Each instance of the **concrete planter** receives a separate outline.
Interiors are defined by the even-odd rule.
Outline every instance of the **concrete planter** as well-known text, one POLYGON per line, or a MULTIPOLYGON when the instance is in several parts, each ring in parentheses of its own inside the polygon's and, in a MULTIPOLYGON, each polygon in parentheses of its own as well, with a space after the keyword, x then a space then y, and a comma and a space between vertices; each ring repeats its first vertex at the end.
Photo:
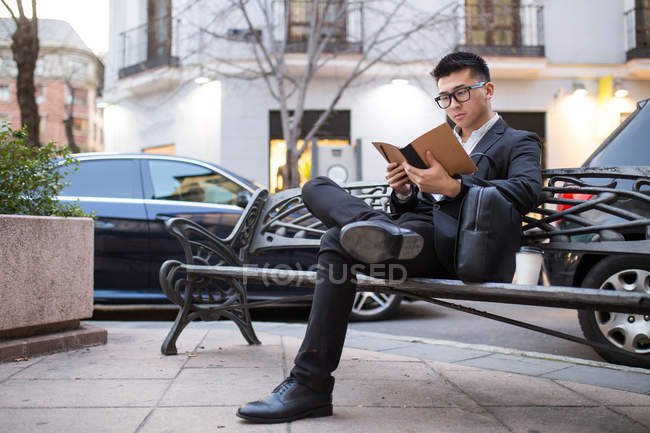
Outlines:
POLYGON ((91 317, 93 312, 93 266, 94 244, 93 220, 89 218, 76 218, 0 215, 0 302, 0 340, 20 337, 79 328, 79 320, 91 317))

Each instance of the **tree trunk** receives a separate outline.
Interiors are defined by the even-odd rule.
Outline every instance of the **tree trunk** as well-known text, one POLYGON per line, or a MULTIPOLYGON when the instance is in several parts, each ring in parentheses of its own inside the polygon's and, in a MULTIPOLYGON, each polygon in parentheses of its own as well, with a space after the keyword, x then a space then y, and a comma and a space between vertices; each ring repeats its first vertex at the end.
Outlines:
POLYGON ((18 74, 16 82, 17 92, 17 97, 21 114, 21 125, 26 125, 28 134, 27 143, 29 146, 36 147, 40 146, 39 128, 40 118, 35 97, 34 72, 39 51, 39 43, 37 31, 34 22, 24 17, 19 17, 16 29, 12 37, 12 43, 11 47, 14 59, 17 64, 18 74))
POLYGON ((78 153, 82 150, 76 145, 74 138, 73 129, 73 117, 69 115, 63 122, 64 123, 65 131, 68 143, 68 147, 71 153, 78 153))
POLYGON ((297 149, 297 145, 294 141, 294 143, 287 142, 286 161, 284 173, 284 188, 286 189, 298 187, 300 186, 300 175, 298 167, 297 149))

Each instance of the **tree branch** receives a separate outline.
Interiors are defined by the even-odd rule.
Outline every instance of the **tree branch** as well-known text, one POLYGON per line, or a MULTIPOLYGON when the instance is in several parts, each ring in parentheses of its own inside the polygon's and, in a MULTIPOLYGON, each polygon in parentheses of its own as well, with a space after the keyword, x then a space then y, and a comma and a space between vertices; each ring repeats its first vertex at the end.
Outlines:
POLYGON ((1 0, 2 2, 2 3, 8 11, 16 24, 17 26, 18 24, 18 19, 11 8, 6 2, 5 0, 1 0))

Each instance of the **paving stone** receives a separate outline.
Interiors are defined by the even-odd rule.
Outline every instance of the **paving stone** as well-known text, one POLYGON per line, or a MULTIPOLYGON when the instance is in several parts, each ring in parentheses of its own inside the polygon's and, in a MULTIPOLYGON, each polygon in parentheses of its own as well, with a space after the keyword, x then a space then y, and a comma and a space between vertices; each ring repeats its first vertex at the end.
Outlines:
POLYGON ((589 366, 576 365, 567 369, 543 375, 548 378, 589 384, 617 389, 627 391, 641 393, 650 393, 650 374, 636 373, 604 368, 591 367, 589 366))
MULTIPOLYGON (((219 347, 230 346, 250 346, 248 344, 238 329, 231 330, 218 328, 220 329, 210 329, 201 344, 205 350, 214 350, 219 347)), ((263 346, 276 345, 280 345, 280 336, 267 333, 260 332, 256 330, 256 334, 261 342, 263 346)))
POLYGON ((626 406, 620 407, 610 407, 610 409, 614 411, 622 414, 630 418, 644 426, 648 428, 649 433, 650 431, 650 406, 626 406))
POLYGON ((484 357, 461 361, 457 364, 481 368, 536 376, 572 366, 572 364, 556 361, 518 356, 513 356, 498 354, 492 354, 492 355, 484 357))
POLYGON ((592 401, 547 379, 538 378, 510 373, 486 370, 476 371, 447 371, 442 374, 450 380, 481 405, 490 406, 534 405, 547 406, 592 405, 592 401))
POLYGON ((459 408, 372 408, 334 407, 334 416, 322 418, 304 419, 290 424, 291 433, 369 432, 394 433, 473 433, 477 432, 486 433, 505 433, 509 430, 488 413, 479 413, 467 411, 459 408))
POLYGON ((546 433, 623 433, 649 433, 647 428, 635 422, 604 407, 499 407, 490 409, 500 421, 507 425, 515 433, 529 433, 533 432, 546 433))
POLYGON ((348 379, 373 381, 380 377, 383 380, 426 380, 438 379, 439 375, 435 372, 423 362, 406 362, 365 360, 360 359, 356 360, 346 360, 341 362, 339 367, 334 374, 335 378, 338 380, 348 379))
POLYGON ((61 353, 50 355, 37 364, 24 369, 12 378, 17 379, 172 379, 176 376, 187 360, 187 355, 169 356, 146 352, 138 354, 122 352, 118 354, 114 354, 109 358, 103 353, 99 354, 90 350, 61 353))
POLYGON ((333 397, 334 405, 351 406, 394 407, 458 407, 479 413, 485 411, 466 395, 455 387, 438 377, 427 381, 419 380, 390 380, 376 379, 372 381, 362 380, 337 380, 334 390, 333 397))
POLYGON ((438 372, 455 371, 472 371, 474 372, 481 371, 481 369, 460 364, 454 363, 448 363, 433 361, 425 360, 424 362, 431 366, 434 370, 438 372))
MULTIPOLYGON (((565 381, 556 381, 559 383, 596 402, 604 405, 625 406, 650 406, 650 395, 624 391, 591 385, 565 381)), ((650 409, 648 413, 650 420, 650 409)))
MULTIPOLYGON (((118 328, 109 330, 107 344, 103 346, 97 346, 86 350, 99 354, 105 354, 109 356, 121 356, 124 352, 132 354, 146 353, 151 354, 161 355, 161 346, 168 332, 168 329, 127 329, 118 328)), ((180 354, 192 351, 203 339, 208 332, 204 330, 184 330, 177 342, 178 353, 180 354)))
POLYGON ((41 407, 57 408, 62 407, 149 407, 155 404, 162 395, 170 382, 166 380, 35 380, 11 379, 0 385, 0 408, 41 407))
POLYGON ((151 409, 145 408, 96 408, 74 409, 69 408, 51 409, 42 409, 0 409, 1 428, 3 432, 20 433, 59 433, 63 432, 70 433, 112 433, 116 432, 125 433, 133 433, 151 409))
POLYGON ((4 362, 0 363, 0 382, 7 379, 13 375, 38 362, 42 361, 44 359, 41 357, 37 357, 35 358, 25 359, 21 361, 12 361, 4 362))
POLYGON ((238 406, 229 406, 227 407, 208 407, 156 408, 138 433, 191 433, 214 432, 235 433, 239 432, 252 433, 287 433, 287 424, 256 424, 247 422, 235 416, 238 406))
POLYGON ((247 402, 254 401, 269 394, 285 378, 282 370, 279 366, 272 368, 214 368, 184 369, 175 380, 161 401, 160 406, 222 406, 226 405, 237 406, 247 402))
POLYGON ((280 338, 276 336, 277 340, 277 345, 256 345, 216 346, 201 345, 206 348, 199 348, 193 353, 186 366, 189 368, 204 367, 271 368, 276 367, 282 364, 283 360, 282 348, 280 344, 280 338))
MULTIPOLYGON (((344 347, 341 358, 341 362, 348 360, 386 361, 405 362, 420 362, 420 360, 400 355, 389 354, 384 352, 376 352, 359 349, 344 347)), ((291 337, 283 337, 283 342, 285 357, 285 362, 284 367, 288 373, 293 366, 295 358, 302 341, 291 337)))
POLYGON ((441 362, 456 362, 489 355, 488 352, 453 347, 420 343, 418 344, 412 344, 406 347, 384 350, 382 353, 396 354, 441 362))
POLYGON ((348 333, 345 342, 345 346, 360 349, 374 351, 382 351, 390 349, 394 349, 408 347, 415 343, 411 343, 406 341, 393 340, 385 338, 379 338, 362 335, 355 335, 355 333, 348 333))

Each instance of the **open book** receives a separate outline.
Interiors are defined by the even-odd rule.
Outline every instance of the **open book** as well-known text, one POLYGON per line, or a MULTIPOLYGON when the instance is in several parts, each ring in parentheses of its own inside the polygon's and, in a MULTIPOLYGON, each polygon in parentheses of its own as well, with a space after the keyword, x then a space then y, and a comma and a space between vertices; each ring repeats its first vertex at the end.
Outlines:
POLYGON ((378 142, 371 142, 388 162, 402 163, 406 161, 411 165, 417 168, 428 168, 428 164, 426 158, 426 151, 430 150, 435 158, 446 170, 450 175, 463 174, 470 174, 477 171, 477 167, 469 157, 458 141, 451 128, 446 122, 422 135, 406 146, 401 148, 388 143, 378 142))

